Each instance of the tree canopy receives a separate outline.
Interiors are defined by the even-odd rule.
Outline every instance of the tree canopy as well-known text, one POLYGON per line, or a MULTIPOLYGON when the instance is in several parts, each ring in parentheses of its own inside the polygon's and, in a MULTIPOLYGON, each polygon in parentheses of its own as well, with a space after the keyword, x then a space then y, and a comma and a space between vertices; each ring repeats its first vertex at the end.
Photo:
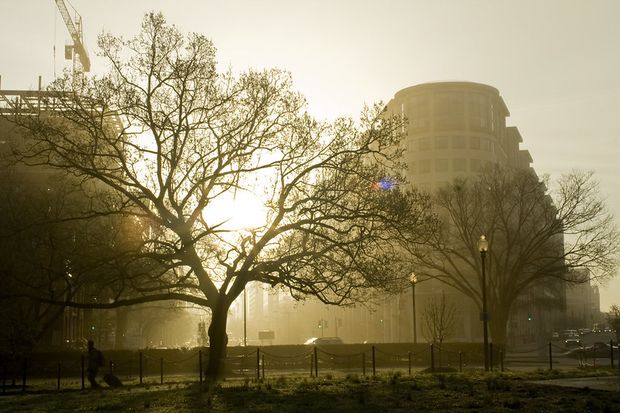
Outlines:
MULTIPOLYGON (((426 196, 392 185, 389 189, 375 183, 389 176, 392 182, 405 182, 393 173, 399 165, 401 119, 384 117, 381 105, 365 109, 359 121, 341 118, 333 122, 319 122, 307 114, 303 97, 293 90, 290 75, 280 70, 248 71, 235 77, 231 72, 219 73, 213 44, 203 34, 182 34, 159 14, 146 14, 139 35, 128 40, 106 34, 99 38, 100 53, 110 69, 103 77, 83 78, 66 75, 51 84, 48 106, 56 109, 38 116, 15 116, 13 120, 29 133, 19 152, 21 161, 30 165, 45 165, 72 173, 101 201, 87 211, 90 216, 113 215, 132 218, 142 227, 140 247, 133 249, 132 264, 159 270, 133 278, 125 274, 116 280, 114 300, 100 307, 165 299, 181 299, 211 308, 209 376, 217 377, 223 352, 227 309, 249 281, 257 281, 286 289, 297 299, 309 294, 328 304, 346 304, 362 299, 373 289, 393 289, 406 279, 411 269, 397 243, 405 240, 410 246, 425 241, 434 222, 426 196), (261 216, 249 224, 239 216, 261 216), (230 213, 241 202, 244 208, 230 213)), ((68 305, 83 305, 73 300, 68 305)))
POLYGON ((619 236, 612 217, 607 211, 598 191, 598 186, 592 174, 575 171, 565 174, 556 182, 542 181, 530 170, 494 167, 468 179, 461 179, 439 191, 434 198, 436 211, 442 222, 441 230, 433 233, 430 243, 424 247, 416 246, 410 249, 414 259, 415 271, 420 276, 436 278, 473 299, 481 309, 481 261, 478 246, 479 236, 485 235, 489 243, 487 258, 487 297, 491 319, 491 332, 495 342, 504 344, 507 320, 513 303, 527 288, 556 279, 582 283, 588 278, 607 278, 613 275, 617 264, 619 236))

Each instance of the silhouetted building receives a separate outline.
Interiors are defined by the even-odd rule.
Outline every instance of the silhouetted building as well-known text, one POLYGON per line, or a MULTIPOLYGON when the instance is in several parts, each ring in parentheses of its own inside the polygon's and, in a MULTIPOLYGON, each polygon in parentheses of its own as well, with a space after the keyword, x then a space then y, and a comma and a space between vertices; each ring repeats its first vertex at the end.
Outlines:
MULTIPOLYGON (((387 106, 387 112, 407 119, 404 142, 407 179, 417 188, 427 191, 433 191, 452 182, 456 178, 466 178, 478 173, 484 168, 494 164, 521 169, 531 169, 532 158, 529 151, 520 148, 522 137, 516 127, 506 126, 506 119, 510 113, 498 90, 488 85, 470 82, 439 82, 416 85, 397 92, 387 106)), ((524 292, 514 305, 508 325, 508 337, 514 341, 527 341, 534 326, 538 335, 546 335, 561 326, 564 303, 564 287, 561 282, 549 280, 524 292)), ((417 300, 416 307, 418 338, 424 339, 422 328, 423 323, 422 316, 424 307, 441 292, 445 292, 447 300, 457 306, 456 330, 452 336, 452 340, 474 341, 481 338, 481 324, 479 318, 479 310, 472 300, 461 293, 435 280, 428 280, 418 284, 416 290, 417 300)), ((389 337, 393 341, 412 340, 411 316, 412 317, 410 289, 400 296, 401 301, 409 299, 402 322, 404 331, 410 330, 409 334, 389 337)))
POLYGON ((567 287, 566 294, 566 328, 572 329, 587 328, 593 328, 594 324, 602 322, 600 307, 600 298, 598 286, 592 285, 589 281, 584 283, 571 285, 567 287))

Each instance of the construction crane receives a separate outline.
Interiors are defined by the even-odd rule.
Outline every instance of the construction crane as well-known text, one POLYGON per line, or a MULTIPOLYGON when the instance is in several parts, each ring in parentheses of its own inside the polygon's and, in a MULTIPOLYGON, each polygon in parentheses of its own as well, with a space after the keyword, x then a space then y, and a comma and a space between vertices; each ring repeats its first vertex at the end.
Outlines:
POLYGON ((67 8, 64 0, 55 0, 58 9, 71 36, 73 45, 65 48, 65 59, 73 61, 73 70, 79 72, 90 72, 90 60, 83 43, 82 20, 81 16, 76 11, 76 22, 73 21, 67 8), (76 61, 79 61, 79 68, 76 61))

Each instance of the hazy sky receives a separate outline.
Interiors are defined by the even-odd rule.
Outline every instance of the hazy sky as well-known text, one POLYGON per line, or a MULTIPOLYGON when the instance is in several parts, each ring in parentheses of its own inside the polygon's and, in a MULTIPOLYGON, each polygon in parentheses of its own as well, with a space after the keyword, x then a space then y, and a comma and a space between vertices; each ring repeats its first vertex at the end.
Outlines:
MULTIPOLYGON (((498 88, 511 113, 508 124, 519 128, 524 140, 522 147, 531 151, 537 173, 555 176, 572 168, 594 170, 601 183, 601 189, 616 217, 620 217, 620 26, 620 1, 616 0, 391 0, 376 1, 354 0, 123 0, 71 0, 84 19, 85 42, 97 71, 96 38, 103 30, 128 36, 136 33, 145 11, 162 11, 168 20, 184 31, 202 32, 215 42, 221 66, 241 70, 248 68, 278 67, 291 71, 297 87, 308 99, 311 112, 324 119, 342 115, 356 116, 364 104, 388 100, 400 89, 419 83, 442 80, 461 80, 485 83, 498 88)), ((36 88, 38 74, 48 83, 65 65, 63 50, 67 32, 53 0, 0 0, 0 72, 3 90, 36 88)), ((601 303, 604 310, 612 303, 620 303, 620 276, 601 289, 601 303)))

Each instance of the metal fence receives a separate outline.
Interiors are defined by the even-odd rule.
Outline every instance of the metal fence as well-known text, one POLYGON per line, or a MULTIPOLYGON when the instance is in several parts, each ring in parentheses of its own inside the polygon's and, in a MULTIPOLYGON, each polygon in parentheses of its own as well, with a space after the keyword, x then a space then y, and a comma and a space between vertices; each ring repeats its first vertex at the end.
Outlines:
MULTIPOLYGON (((270 376, 291 374, 315 376, 338 373, 349 374, 376 375, 381 371, 399 371, 410 375, 419 372, 461 372, 465 370, 480 369, 483 364, 483 352, 480 344, 471 344, 460 347, 451 345, 417 345, 389 344, 302 346, 230 347, 224 363, 224 373, 227 377, 260 380, 270 376)), ((203 382, 203 374, 208 358, 208 349, 194 349, 182 351, 143 351, 107 352, 107 362, 101 373, 112 373, 117 376, 126 384, 147 385, 186 382, 203 382)), ((77 353, 54 353, 44 353, 21 357, 1 356, 2 394, 32 391, 55 391, 84 389, 89 386, 86 382, 85 355, 77 353)), ((579 368, 615 367, 620 356, 617 346, 611 340, 608 347, 582 347, 570 351, 550 342, 541 346, 509 351, 489 345, 490 370, 521 370, 579 368)))

